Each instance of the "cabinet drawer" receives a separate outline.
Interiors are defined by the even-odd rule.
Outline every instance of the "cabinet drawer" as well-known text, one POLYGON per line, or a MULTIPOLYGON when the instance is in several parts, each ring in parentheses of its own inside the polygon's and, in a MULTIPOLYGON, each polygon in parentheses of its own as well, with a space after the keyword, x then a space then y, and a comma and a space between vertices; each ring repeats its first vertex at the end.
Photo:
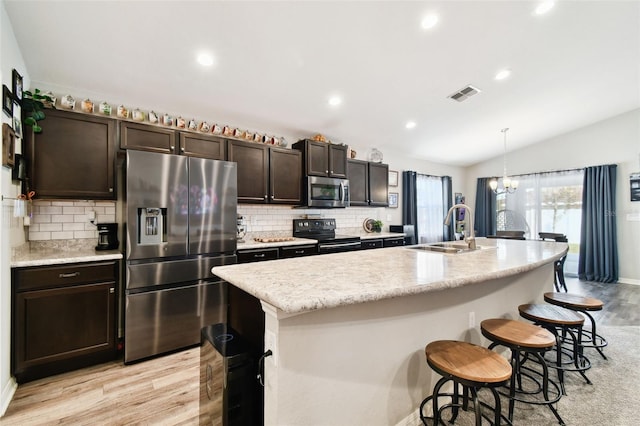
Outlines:
POLYGON ((242 250, 238 250, 237 253, 238 263, 245 263, 278 259, 279 252, 278 248, 270 248, 268 249, 242 250))
POLYGON ((388 238, 384 240, 384 247, 391 247, 400 246, 404 245, 404 237, 397 237, 393 238, 388 238))
POLYGON ((289 258, 305 256, 313 255, 318 254, 317 245, 312 245, 290 246, 280 247, 280 258, 289 258))
POLYGON ((109 262, 88 263, 68 264, 57 266, 35 267, 14 270, 14 281, 16 284, 16 291, 20 291, 49 288, 96 282, 109 282, 116 281, 117 275, 117 261, 107 261, 109 262))
POLYGON ((361 248, 363 249, 367 249, 382 248, 383 246, 383 240, 381 239, 373 239, 371 240, 361 240, 361 248))

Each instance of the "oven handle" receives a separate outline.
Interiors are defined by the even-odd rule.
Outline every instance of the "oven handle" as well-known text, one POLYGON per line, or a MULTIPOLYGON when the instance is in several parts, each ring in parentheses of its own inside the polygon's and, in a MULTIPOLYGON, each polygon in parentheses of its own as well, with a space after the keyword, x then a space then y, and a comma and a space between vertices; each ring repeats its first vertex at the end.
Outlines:
POLYGON ((358 247, 362 244, 359 242, 351 242, 347 243, 339 243, 319 244, 318 248, 327 249, 343 247, 354 247, 358 246, 358 247))
POLYGON ((345 193, 344 188, 344 184, 341 180, 340 184, 341 192, 341 204, 344 204, 345 200, 345 193))

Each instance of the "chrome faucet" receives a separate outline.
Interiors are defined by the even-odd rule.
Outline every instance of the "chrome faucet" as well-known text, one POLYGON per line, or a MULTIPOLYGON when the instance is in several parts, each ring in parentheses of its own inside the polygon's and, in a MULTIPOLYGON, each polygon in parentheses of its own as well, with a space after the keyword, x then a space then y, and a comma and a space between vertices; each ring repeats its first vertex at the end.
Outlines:
POLYGON ((468 210, 468 214, 466 215, 466 219, 469 230, 469 235, 463 240, 467 243, 470 250, 476 250, 476 244, 474 231, 473 216, 473 212, 471 208, 465 204, 454 204, 449 210, 443 225, 450 225, 451 216, 454 210, 458 208, 464 208, 468 210))

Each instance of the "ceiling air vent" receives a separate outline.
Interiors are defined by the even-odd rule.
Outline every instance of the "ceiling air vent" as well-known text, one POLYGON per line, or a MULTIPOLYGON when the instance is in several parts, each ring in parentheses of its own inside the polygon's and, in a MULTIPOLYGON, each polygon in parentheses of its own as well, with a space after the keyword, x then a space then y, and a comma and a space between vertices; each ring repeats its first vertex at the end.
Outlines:
POLYGON ((469 85, 465 87, 456 92, 449 96, 447 97, 454 100, 458 102, 461 102, 478 93, 481 92, 478 88, 469 85))

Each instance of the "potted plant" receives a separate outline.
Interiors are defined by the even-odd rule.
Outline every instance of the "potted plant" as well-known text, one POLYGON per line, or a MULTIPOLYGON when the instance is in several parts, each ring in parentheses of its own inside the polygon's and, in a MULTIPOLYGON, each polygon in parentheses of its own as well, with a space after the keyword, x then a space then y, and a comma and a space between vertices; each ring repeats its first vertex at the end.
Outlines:
POLYGON ((32 127, 34 133, 38 133, 42 132, 42 128, 38 125, 38 121, 45 119, 45 112, 44 114, 45 103, 55 109, 53 98, 48 94, 43 94, 37 87, 33 92, 29 91, 24 91, 23 95, 22 106, 23 113, 25 117, 24 122, 25 125, 32 127))
POLYGON ((383 223, 382 221, 378 220, 374 220, 372 226, 372 230, 375 232, 380 232, 382 231, 383 223))

